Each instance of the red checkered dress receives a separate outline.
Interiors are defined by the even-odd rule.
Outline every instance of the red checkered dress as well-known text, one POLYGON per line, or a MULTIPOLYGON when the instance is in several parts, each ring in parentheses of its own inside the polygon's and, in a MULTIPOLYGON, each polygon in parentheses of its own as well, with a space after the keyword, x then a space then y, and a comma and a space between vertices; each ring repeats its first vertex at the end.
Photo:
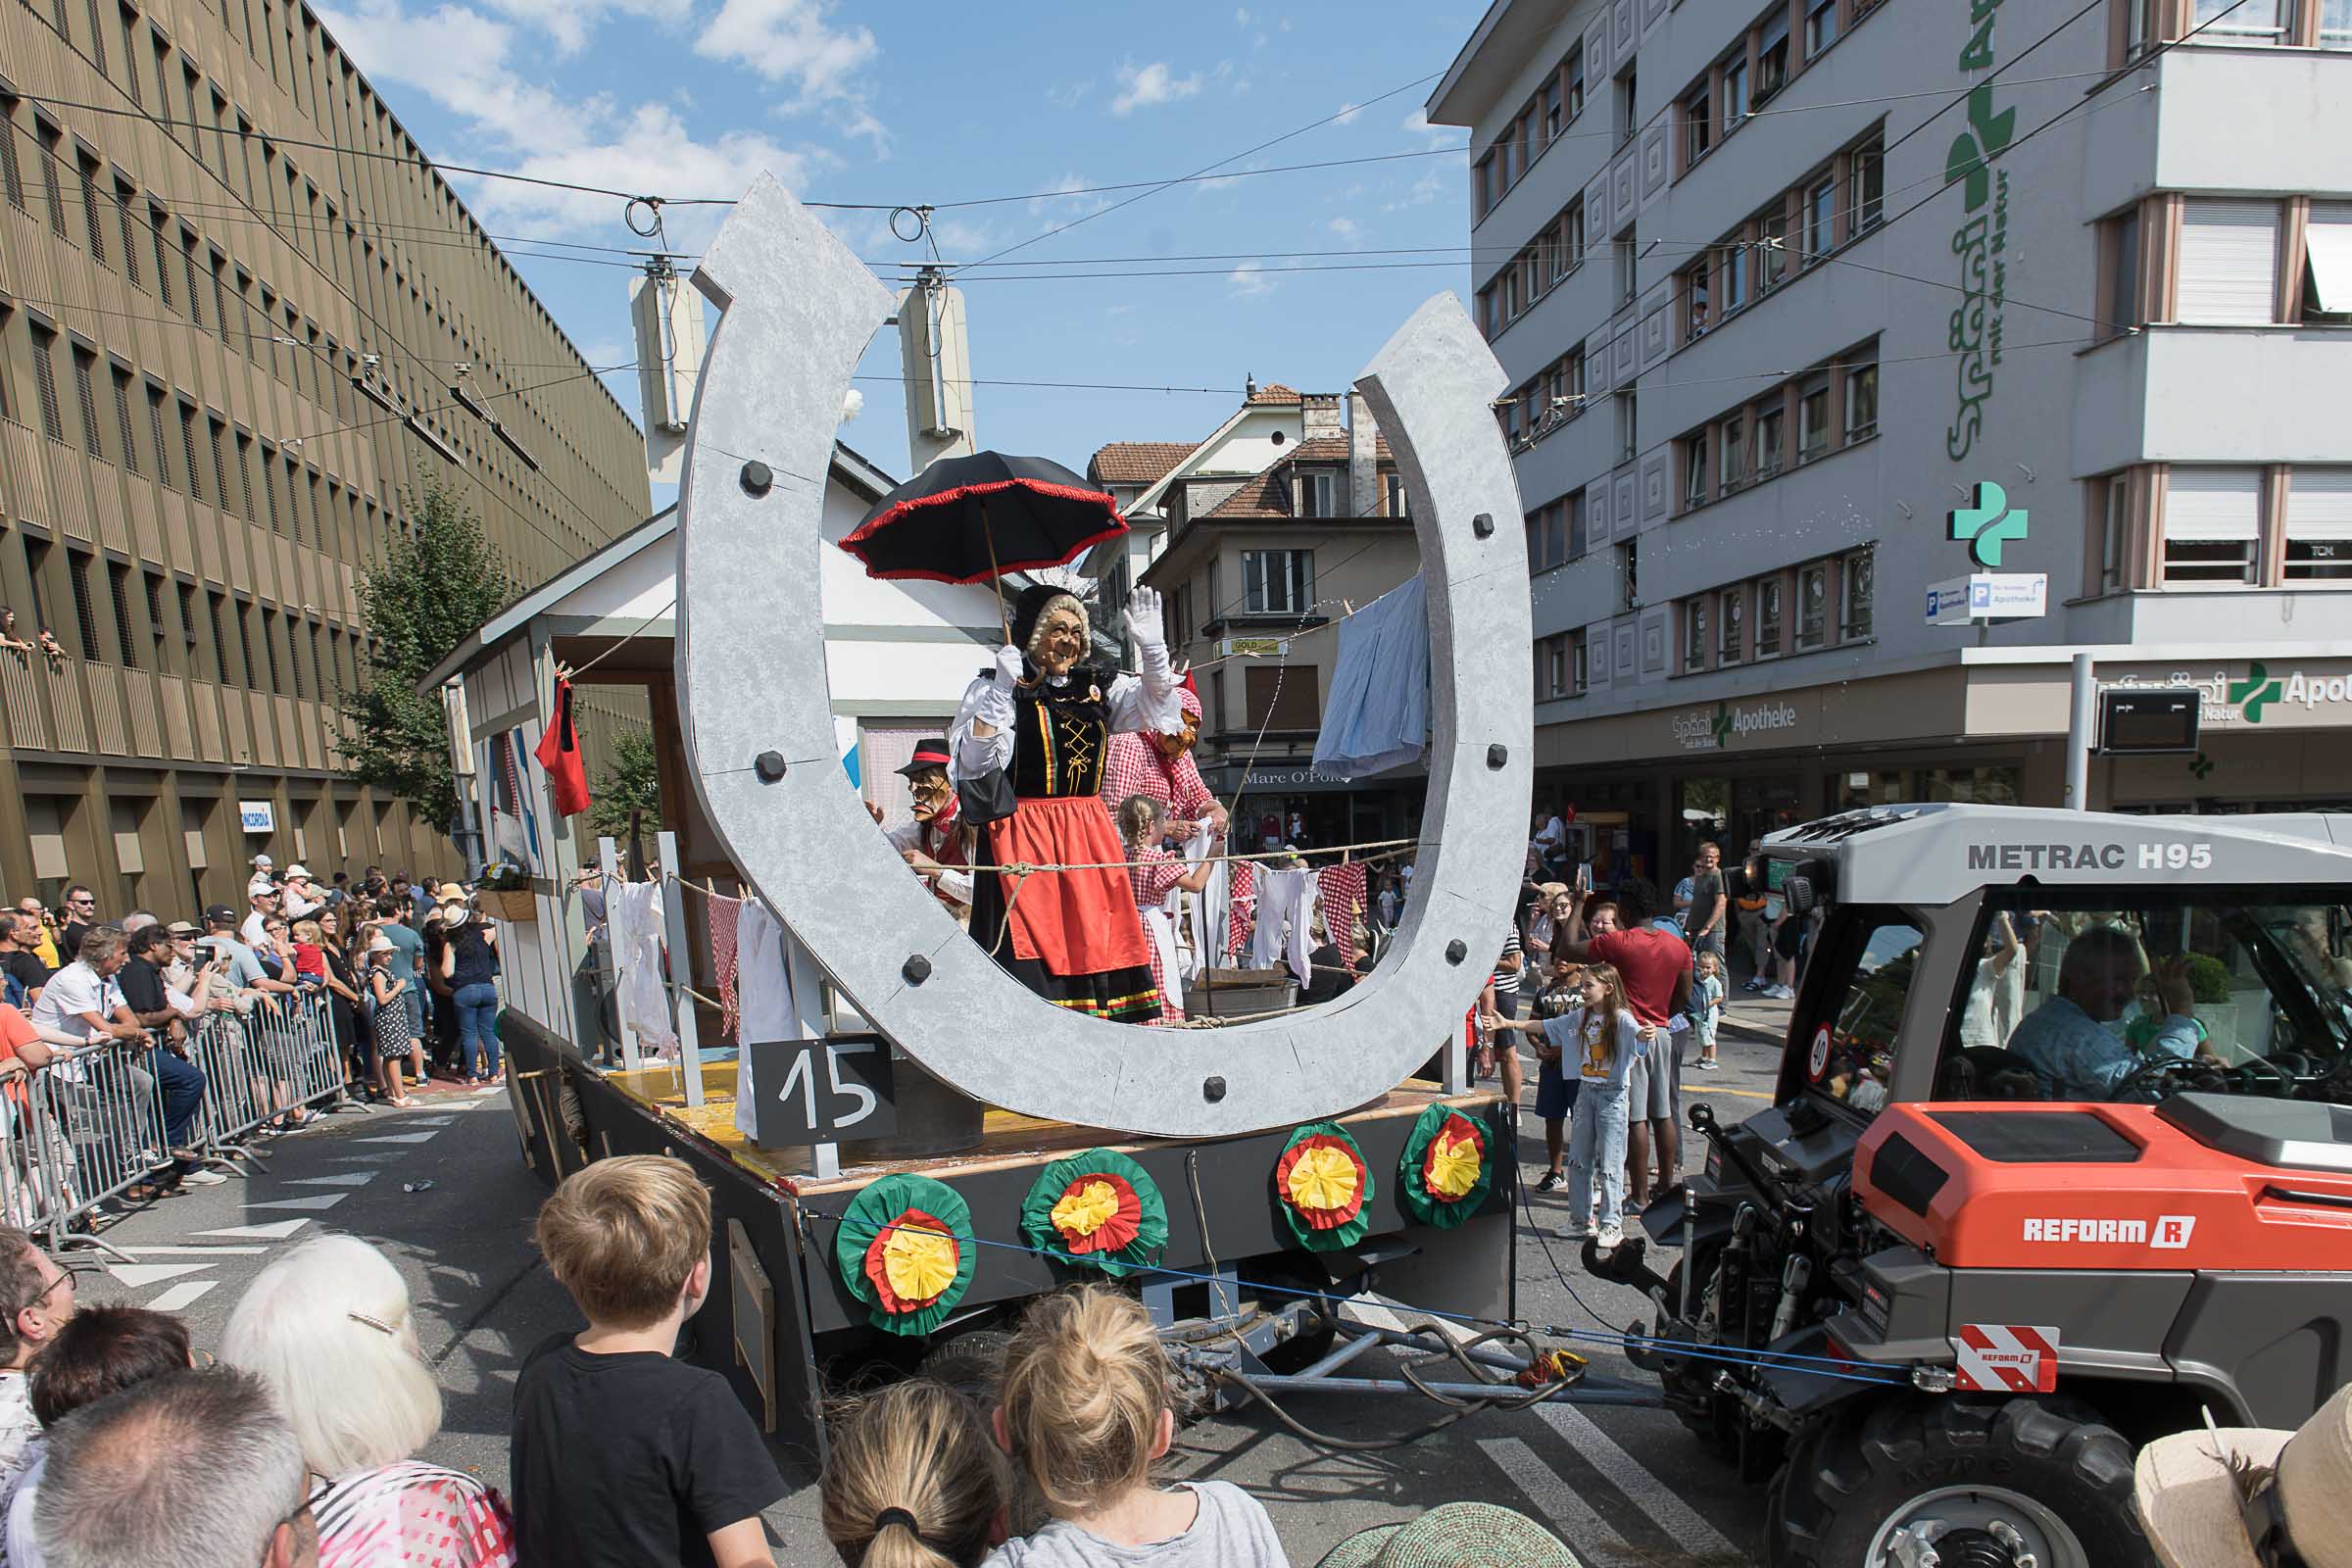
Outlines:
POLYGON ((1367 906, 1366 868, 1358 862, 1326 867, 1318 873, 1318 903, 1327 932, 1346 957, 1348 972, 1354 974, 1352 932, 1354 923, 1363 916, 1367 906))
POLYGON ((1189 751, 1171 763, 1144 733, 1131 732, 1112 735, 1107 746, 1102 798, 1114 814, 1119 805, 1132 796, 1143 795, 1165 803, 1174 821, 1197 821, 1205 817, 1216 803, 1189 751))
MULTIPOLYGON (((1146 911, 1160 907, 1175 884, 1189 871, 1189 862, 1161 847, 1145 847, 1131 851, 1134 861, 1127 869, 1140 916, 1146 911)), ((1160 946, 1147 930, 1147 943, 1152 979, 1162 1001, 1156 1024, 1180 1023, 1184 1020, 1181 986, 1172 989, 1164 969, 1160 946)))

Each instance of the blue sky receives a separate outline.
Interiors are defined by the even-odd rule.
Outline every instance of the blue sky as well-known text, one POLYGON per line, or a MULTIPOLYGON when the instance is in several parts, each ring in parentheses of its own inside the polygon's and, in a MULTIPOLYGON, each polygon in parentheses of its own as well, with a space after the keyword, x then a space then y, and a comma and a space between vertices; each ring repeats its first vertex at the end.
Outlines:
MULTIPOLYGON (((1203 437, 1234 407, 1246 374, 1314 390, 1339 390, 1421 299, 1466 282, 1466 158, 1452 152, 1176 186, 1113 212, 1102 210, 1134 192, 1059 195, 957 209, 949 203, 1182 175, 1355 104, 1363 108, 1222 171, 1458 149, 1465 133, 1428 128, 1419 115, 1431 83, 1394 91, 1446 66, 1480 14, 1468 0, 1305 6, 1004 5, 917 11, 793 0, 340 0, 323 9, 329 24, 430 155, 452 162, 674 197, 734 196, 763 168, 808 200, 937 205, 933 233, 948 262, 970 261, 1094 212, 1102 216, 1017 253, 1025 263, 964 277, 976 378, 1217 387, 1218 392, 1172 394, 981 385, 975 396, 981 443, 1082 466, 1103 441, 1203 437), (1072 277, 1154 270, 1194 275, 1072 277), (1283 271, 1370 264, 1378 270, 1283 271)), ((582 250, 583 262, 542 259, 512 243, 508 252, 593 365, 629 361, 625 258, 582 250)), ((493 233, 582 245, 638 246, 615 200, 457 175, 468 203, 493 233)), ((895 473, 905 472, 905 434, 896 382, 864 381, 865 409, 843 437, 895 473)), ((928 248, 893 239, 884 212, 849 212, 828 218, 861 257, 884 264, 928 258, 928 248)), ((690 253, 709 236, 721 209, 674 208, 665 218, 671 247, 690 253)), ((863 369, 896 373, 896 335, 884 335, 863 369)), ((633 373, 608 377, 626 408, 638 407, 633 373)))

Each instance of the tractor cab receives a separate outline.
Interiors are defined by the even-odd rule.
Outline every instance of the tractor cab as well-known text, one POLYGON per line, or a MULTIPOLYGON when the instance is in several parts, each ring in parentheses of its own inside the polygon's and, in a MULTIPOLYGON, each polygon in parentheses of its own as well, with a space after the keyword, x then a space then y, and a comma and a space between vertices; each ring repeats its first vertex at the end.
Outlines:
POLYGON ((1704 1172, 1642 1217, 1647 1241, 1602 1265, 1659 1304, 1650 1359, 1684 1421, 1778 1489, 1777 1563, 1913 1563, 1924 1548, 1985 1564, 2149 1562, 2128 1498, 2132 1447, 2212 1414, 2223 1423, 2295 1427, 2352 1376, 2352 816, 2283 815, 2174 818, 1930 804, 1875 808, 1775 833, 1763 848, 1805 951, 1774 1104, 1733 1128, 1693 1095, 1689 1116, 1709 1145, 1704 1172), (1662 1279, 1643 1260, 1670 1248, 1682 1260, 1662 1279))

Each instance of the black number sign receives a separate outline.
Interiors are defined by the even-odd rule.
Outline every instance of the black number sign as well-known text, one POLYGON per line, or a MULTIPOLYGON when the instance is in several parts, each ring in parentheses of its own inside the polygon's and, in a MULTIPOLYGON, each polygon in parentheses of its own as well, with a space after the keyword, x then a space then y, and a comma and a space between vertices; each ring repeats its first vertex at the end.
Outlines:
POLYGON ((820 1040, 755 1042, 749 1046, 756 1096, 756 1141, 763 1147, 794 1146, 883 1137, 895 1131, 895 1094, 889 1046, 877 1037, 836 1037, 820 1040))

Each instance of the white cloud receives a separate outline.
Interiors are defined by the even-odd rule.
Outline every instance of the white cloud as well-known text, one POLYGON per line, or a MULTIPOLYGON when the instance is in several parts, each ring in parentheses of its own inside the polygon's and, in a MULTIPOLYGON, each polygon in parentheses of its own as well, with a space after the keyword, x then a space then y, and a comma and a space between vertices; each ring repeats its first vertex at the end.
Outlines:
POLYGON ((500 15, 540 27, 556 43, 559 56, 578 55, 607 15, 621 15, 676 25, 690 19, 693 0, 489 0, 500 15))
POLYGON ((1091 93, 1096 84, 1093 78, 1085 78, 1074 82, 1058 83, 1047 89, 1046 96, 1049 103, 1056 108, 1067 110, 1074 108, 1091 93))
POLYGON ((1399 122, 1399 127, 1407 133, 1429 137, 1433 144, 1443 143, 1454 135, 1454 128, 1433 124, 1428 119, 1425 108, 1416 107, 1399 122))
POLYGON ((1257 262, 1246 262, 1235 268, 1228 275, 1233 294, 1245 298, 1261 298, 1273 292, 1277 286, 1277 280, 1266 274, 1264 267, 1257 262))
POLYGON ((1348 102, 1334 118, 1333 122, 1345 126, 1354 122, 1361 114, 1361 106, 1348 102))
POLYGON ((1197 95, 1202 87, 1203 77, 1197 72, 1185 76, 1176 76, 1167 63, 1155 61, 1139 68, 1129 64, 1120 65, 1115 72, 1121 94, 1110 107, 1114 116, 1125 117, 1138 108, 1161 105, 1197 95))
MULTIPOLYGON (((510 172, 603 187, 673 195, 733 196, 763 171, 798 187, 819 154, 786 148, 760 134, 730 130, 713 141, 699 140, 672 105, 657 101, 623 105, 608 97, 580 98, 529 79, 516 59, 516 29, 510 24, 457 4, 411 15, 395 0, 361 0, 358 10, 328 9, 321 19, 372 79, 410 83, 466 122, 469 136, 495 151, 474 152, 464 161, 498 165, 510 172)), ((613 197, 462 175, 456 177, 477 218, 494 229, 564 233, 610 231, 618 213, 613 197)), ((670 244, 690 250, 715 228, 723 209, 680 208, 667 213, 670 244)))
POLYGON ((1093 182, 1075 172, 1067 173, 1048 187, 1048 193, 1030 199, 1026 205, 1030 214, 1043 216, 1051 213, 1059 220, 1066 220, 1071 217, 1101 211, 1110 205, 1110 198, 1100 193, 1081 195, 1093 182))
POLYGON ((885 138, 881 123, 866 108, 859 71, 880 53, 871 30, 861 24, 838 29, 828 24, 829 0, 726 0, 696 41, 696 52, 704 57, 740 64, 771 81, 791 86, 797 97, 785 106, 787 112, 826 111, 840 131, 867 137, 880 147, 885 138))
POLYGON ((1237 27, 1247 30, 1251 23, 1251 13, 1246 9, 1237 9, 1235 15, 1237 27))
POLYGON ((1354 220, 1345 217, 1331 219, 1327 225, 1330 231, 1343 242, 1351 247, 1355 246, 1360 238, 1360 228, 1354 220))

